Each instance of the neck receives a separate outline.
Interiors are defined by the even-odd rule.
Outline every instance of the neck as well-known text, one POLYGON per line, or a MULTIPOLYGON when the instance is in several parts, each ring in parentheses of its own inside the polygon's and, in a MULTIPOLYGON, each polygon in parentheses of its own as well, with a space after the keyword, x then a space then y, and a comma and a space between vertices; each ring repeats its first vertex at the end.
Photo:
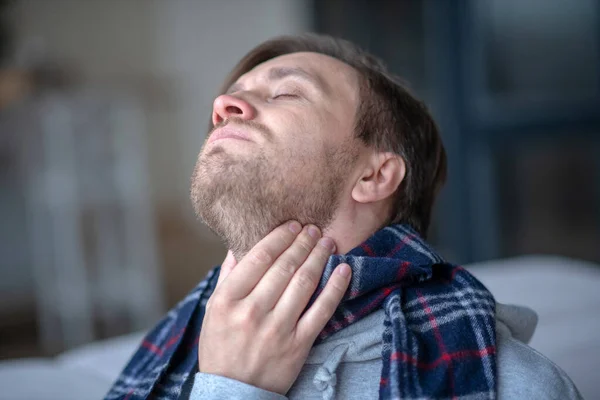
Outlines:
POLYGON ((331 224, 324 230, 323 235, 330 237, 335 241, 337 254, 344 254, 358 246, 369 238, 373 234, 383 227, 388 214, 387 207, 373 207, 373 203, 369 205, 357 204, 353 207, 350 207, 345 209, 341 208, 331 224))

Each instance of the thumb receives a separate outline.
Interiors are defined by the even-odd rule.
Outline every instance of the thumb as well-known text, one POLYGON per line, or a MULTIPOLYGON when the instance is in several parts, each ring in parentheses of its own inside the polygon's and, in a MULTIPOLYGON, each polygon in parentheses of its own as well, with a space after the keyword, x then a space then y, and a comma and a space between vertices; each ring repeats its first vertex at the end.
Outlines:
POLYGON ((237 263, 237 261, 234 256, 230 249, 229 250, 226 257, 221 266, 220 274, 217 282, 217 286, 219 286, 225 279, 233 269, 237 263))

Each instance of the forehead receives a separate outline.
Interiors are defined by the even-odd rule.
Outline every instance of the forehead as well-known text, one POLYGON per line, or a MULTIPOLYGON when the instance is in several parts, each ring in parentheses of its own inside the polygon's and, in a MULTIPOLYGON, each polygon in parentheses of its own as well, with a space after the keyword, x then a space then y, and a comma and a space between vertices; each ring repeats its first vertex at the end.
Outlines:
POLYGON ((323 86, 323 90, 327 92, 331 91, 336 92, 342 91, 357 92, 358 86, 358 73, 353 67, 335 58, 323 54, 310 52, 300 52, 283 55, 273 58, 258 65, 248 72, 240 77, 237 81, 243 81, 249 79, 259 79, 266 76, 275 68, 295 68, 305 72, 313 77, 319 84, 323 86))

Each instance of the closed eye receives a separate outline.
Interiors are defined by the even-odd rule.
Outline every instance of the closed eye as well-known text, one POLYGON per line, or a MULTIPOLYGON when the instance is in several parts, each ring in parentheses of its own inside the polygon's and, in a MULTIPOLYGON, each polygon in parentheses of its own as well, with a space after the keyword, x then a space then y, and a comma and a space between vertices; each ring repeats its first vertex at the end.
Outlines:
POLYGON ((273 99, 286 98, 296 98, 300 97, 299 95, 292 93, 282 93, 274 96, 273 99))

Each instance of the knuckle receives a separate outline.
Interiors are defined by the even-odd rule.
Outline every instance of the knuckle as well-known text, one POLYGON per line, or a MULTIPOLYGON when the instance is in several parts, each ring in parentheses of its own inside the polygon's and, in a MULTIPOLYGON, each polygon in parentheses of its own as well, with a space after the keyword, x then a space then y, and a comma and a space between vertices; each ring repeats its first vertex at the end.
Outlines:
POLYGON ((223 300, 220 296, 214 295, 208 299, 206 306, 206 309, 220 309, 224 307, 224 302, 223 300))
POLYGON ((292 276, 293 276, 297 269, 297 266, 292 262, 288 260, 280 260, 282 261, 277 264, 277 266, 276 270, 285 277, 288 278, 292 276))
POLYGON ((339 304, 331 299, 325 298, 320 301, 315 303, 314 306, 316 308, 317 314, 322 317, 325 322, 331 317, 335 311, 338 305, 339 304))
POLYGON ((349 284, 349 282, 345 280, 337 278, 335 279, 330 279, 328 283, 333 291, 339 296, 342 297, 345 292, 349 284))
POLYGON ((263 329, 263 336, 265 340, 269 343, 274 344, 278 342, 280 338, 281 334, 281 329, 280 327, 273 324, 271 324, 263 329))
POLYGON ((308 240, 304 239, 305 240, 299 240, 297 241, 297 245, 304 253, 308 253, 311 252, 314 246, 313 243, 308 240))
POLYGON ((309 272, 303 271, 305 272, 299 272, 296 276, 296 284, 302 288, 307 290, 316 288, 316 287, 318 283, 317 279, 311 274, 309 272))
POLYGON ((268 264, 273 262, 273 257, 266 250, 262 248, 259 248, 254 250, 250 253, 253 261, 257 263, 263 263, 268 264))
POLYGON ((241 326, 247 328, 255 325, 259 319, 261 312, 260 308, 255 303, 250 303, 241 308, 235 315, 236 325, 241 326))

